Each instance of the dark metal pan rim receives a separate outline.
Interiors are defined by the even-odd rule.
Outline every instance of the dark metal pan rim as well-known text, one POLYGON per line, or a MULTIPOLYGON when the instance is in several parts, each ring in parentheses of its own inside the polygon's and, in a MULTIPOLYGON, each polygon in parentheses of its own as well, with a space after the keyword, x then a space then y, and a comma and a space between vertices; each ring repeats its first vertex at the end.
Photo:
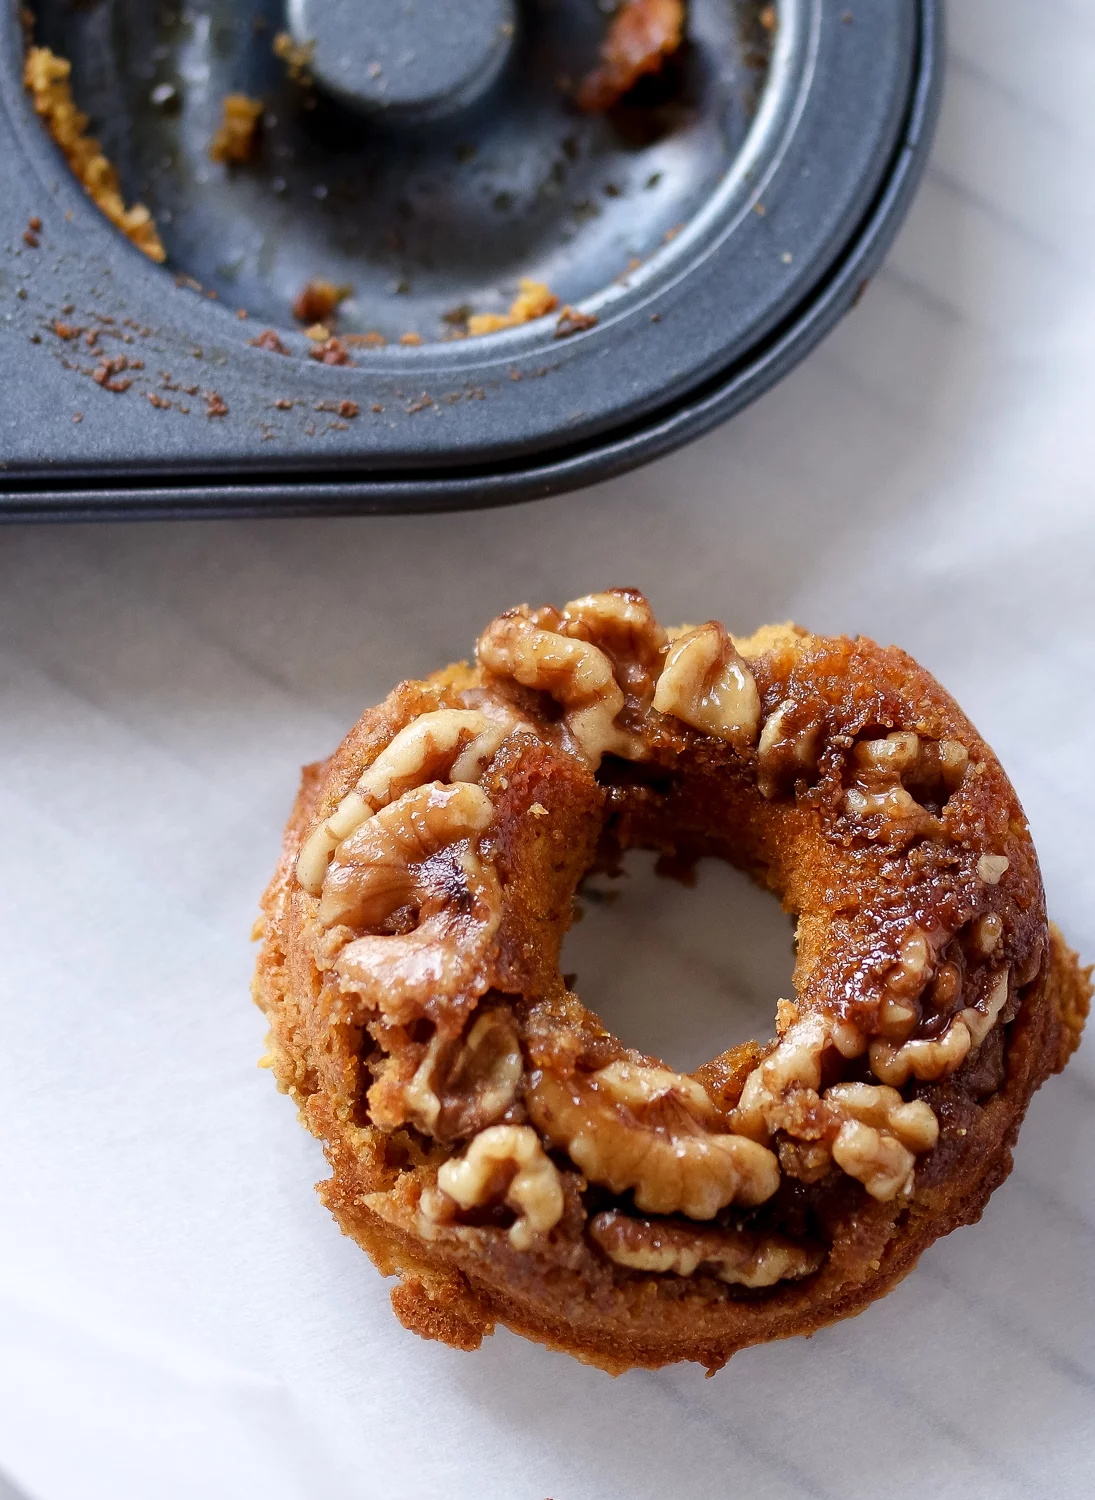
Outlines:
MULTIPOLYGON (((714 369, 617 420, 559 442, 557 423, 555 441, 478 455, 416 451, 360 452, 344 447, 318 465, 314 453, 220 453, 198 465, 165 454, 118 462, 106 454, 86 464, 70 459, 63 466, 8 464, 1 513, 6 519, 255 514, 280 515, 347 511, 397 511, 482 506, 535 498, 609 477, 668 452, 734 413, 787 372, 846 311, 888 247, 918 181, 935 114, 940 77, 941 27, 937 0, 918 0, 916 54, 912 87, 872 192, 832 259, 751 343, 735 350, 714 369)), ((363 377, 372 372, 331 370, 316 366, 307 370, 315 391, 348 390, 346 374, 363 377)), ((194 300, 195 313, 224 335, 224 311, 194 300)), ((513 370, 516 356, 506 347, 493 356, 503 371, 513 370)), ((125 245, 127 260, 146 275, 158 273, 125 245)), ((422 373, 410 350, 396 353, 401 363, 422 373)), ((58 172, 47 142, 39 142, 53 178, 58 172)), ((580 335, 562 347, 567 356, 586 336, 580 335)), ((261 351, 247 349, 246 357, 262 365, 261 351)), ((96 221, 95 210, 81 205, 86 216, 96 221)))
POLYGON ((757 356, 676 408, 600 446, 557 453, 536 466, 499 466, 492 470, 443 474, 377 475, 353 479, 334 473, 312 474, 307 481, 278 481, 247 477, 211 485, 207 478, 149 485, 136 480, 116 481, 107 489, 15 483, 8 491, 9 499, 0 515, 5 520, 55 519, 59 520, 258 517, 421 512, 488 507, 543 498, 622 474, 705 433, 753 400, 822 340, 856 300, 885 255, 918 184, 939 101, 942 36, 937 17, 928 6, 922 44, 927 52, 892 172, 865 219, 852 248, 818 295, 777 333, 757 356))

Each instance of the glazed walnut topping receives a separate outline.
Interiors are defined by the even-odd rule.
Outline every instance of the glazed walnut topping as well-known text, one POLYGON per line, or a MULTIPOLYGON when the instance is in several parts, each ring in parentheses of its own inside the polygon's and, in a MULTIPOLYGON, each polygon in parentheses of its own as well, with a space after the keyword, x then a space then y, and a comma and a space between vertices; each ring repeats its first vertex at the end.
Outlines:
POLYGON ((355 788, 342 799, 334 813, 312 832, 298 858, 296 871, 299 884, 312 895, 320 895, 332 851, 380 808, 423 782, 446 779, 456 782, 476 782, 508 733, 520 725, 514 716, 490 718, 480 711, 446 709, 427 713, 400 730, 360 778, 355 788))
POLYGON ((949 740, 938 742, 923 739, 913 731, 896 731, 876 739, 860 741, 853 748, 854 778, 845 795, 845 813, 858 820, 877 818, 890 831, 912 836, 939 831, 938 817, 927 804, 940 808, 961 783, 969 763, 968 751, 960 742, 949 740))
POLYGON ((883 1039, 872 1041, 869 1050, 871 1070, 885 1083, 901 1088, 912 1076, 922 1081, 933 1081, 955 1071, 965 1060, 970 1051, 980 1046, 1000 1016, 1008 1001, 1010 989, 1010 971, 1005 969, 993 981, 983 1006, 968 1007, 953 1019, 939 1038, 914 1038, 899 1045, 883 1039))
POLYGON ((819 1015, 811 1015, 793 1023, 773 1051, 747 1078, 738 1105, 731 1118, 733 1127, 753 1140, 765 1141, 785 1123, 784 1117, 789 1097, 805 1090, 815 1099, 821 1084, 823 1058, 828 1049, 834 1049, 841 1057, 850 1059, 860 1055, 866 1046, 865 1040, 854 1026, 819 1015))
POLYGON ((589 595, 568 604, 562 612, 561 629, 566 634, 595 644, 610 660, 616 680, 630 705, 641 715, 650 705, 663 664, 668 640, 645 597, 633 590, 613 590, 589 595))
POLYGON ((659 712, 676 717, 701 732, 725 741, 749 743, 756 739, 760 717, 760 702, 755 679, 724 627, 716 622, 709 622, 678 637, 670 649, 654 695, 653 706, 659 712))
POLYGON ((680 1225, 667 1221, 637 1220, 614 1210, 597 1214, 589 1224, 589 1236, 615 1264, 638 1271, 687 1277, 704 1268, 723 1281, 755 1289, 771 1286, 782 1280, 798 1279, 813 1273, 825 1257, 820 1247, 801 1245, 779 1234, 761 1234, 744 1230, 723 1230, 680 1225))
POLYGON ((450 786, 433 783, 406 794, 360 826, 339 845, 324 881, 318 914, 321 925, 377 926, 394 912, 409 903, 421 878, 420 869, 432 856, 458 841, 475 838, 489 826, 494 813, 490 800, 480 787, 466 784, 450 786))
MULTIPOLYGON (((438 1171, 438 1189, 465 1211, 496 1202, 504 1203, 519 1215, 509 1230, 510 1243, 518 1250, 530 1250, 536 1236, 550 1231, 563 1215, 564 1199, 559 1172, 546 1154, 535 1131, 526 1126, 495 1125, 477 1135, 462 1158, 445 1162, 438 1171)), ((438 1207, 432 1199, 425 1207, 427 1213, 440 1216, 438 1207)))
POLYGON ((392 1020, 402 1023, 425 1013, 437 993, 481 992, 487 986, 482 970, 500 918, 501 894, 496 874, 478 855, 475 841, 491 822, 494 807, 481 788, 466 783, 447 787, 435 783, 406 794, 364 824, 339 846, 325 881, 319 909, 320 922, 329 928, 330 954, 321 948, 318 958, 333 967, 345 992, 353 993, 392 1020), (412 931, 352 936, 357 927, 378 927, 405 907, 416 910, 416 924, 412 931))
POLYGON ((618 726, 616 721, 625 703, 624 692, 616 680, 610 658, 594 644, 536 624, 528 611, 513 611, 496 619, 479 640, 477 651, 482 666, 497 678, 510 678, 522 686, 546 693, 563 709, 563 722, 575 750, 596 770, 606 752, 636 759, 643 750, 636 736, 618 726))
POLYGON ((782 701, 765 721, 758 744, 758 787, 764 797, 772 800, 787 782, 793 783, 796 777, 810 774, 816 769, 821 727, 814 723, 795 731, 788 722, 797 709, 794 700, 782 701))
POLYGON ((919 1099, 906 1103, 896 1089, 856 1083, 834 1085, 825 1095, 825 1102, 843 1117, 832 1148, 833 1159, 847 1174, 862 1182, 869 1194, 882 1202, 911 1191, 916 1157, 933 1149, 938 1142, 939 1128, 935 1114, 927 1103, 919 1099))
POLYGON ((691 1218, 706 1220, 731 1203, 755 1206, 772 1196, 779 1184, 779 1168, 772 1151, 739 1135, 730 1134, 705 1092, 695 1081, 665 1069, 618 1062, 591 1074, 562 1080, 545 1072, 534 1078, 527 1100, 531 1120, 557 1146, 562 1147, 588 1178, 616 1192, 633 1191, 635 1204, 644 1212, 682 1213, 691 1218))
POLYGON ((451 1140, 474 1135, 504 1115, 514 1103, 523 1072, 524 1062, 514 1020, 508 1010, 496 1006, 474 1017, 465 1039, 449 1041, 440 1034, 434 1037, 411 1081, 401 1089, 403 1110, 397 1123, 407 1120, 436 1139, 451 1140))

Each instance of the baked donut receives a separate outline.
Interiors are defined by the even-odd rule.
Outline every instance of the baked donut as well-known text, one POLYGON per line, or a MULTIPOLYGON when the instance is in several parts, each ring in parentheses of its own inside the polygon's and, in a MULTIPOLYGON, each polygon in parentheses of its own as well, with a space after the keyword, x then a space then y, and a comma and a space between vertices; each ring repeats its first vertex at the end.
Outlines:
POLYGON ((975 1219, 1012 1166, 1011 1148, 1032 1093, 1077 1047, 1092 986, 1046 915, 1038 863, 1020 803, 995 756, 948 694, 903 651, 780 625, 737 639, 716 622, 666 633, 639 592, 615 589, 557 608, 516 608, 493 620, 477 643, 477 659, 400 686, 361 719, 329 761, 307 768, 264 907, 254 996, 270 1021, 267 1063, 325 1149, 333 1173, 319 1191, 340 1224, 399 1285, 391 1299, 405 1327, 468 1350, 498 1323, 612 1372, 691 1359, 714 1371, 743 1346, 811 1331, 861 1309, 901 1279, 935 1238, 975 1219), (776 894, 798 921, 794 996, 775 1005, 775 1039, 732 1048, 686 1077, 613 1036, 562 980, 558 958, 580 881, 636 846, 656 850, 676 867, 720 855, 776 894))

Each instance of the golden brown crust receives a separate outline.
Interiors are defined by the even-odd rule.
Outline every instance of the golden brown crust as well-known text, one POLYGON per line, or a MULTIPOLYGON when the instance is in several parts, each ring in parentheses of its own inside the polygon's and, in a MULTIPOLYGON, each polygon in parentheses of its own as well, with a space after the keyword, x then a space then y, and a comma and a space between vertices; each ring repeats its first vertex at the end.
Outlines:
MULTIPOLYGON (((383 1272, 402 1276, 392 1302, 405 1327, 460 1348, 474 1348, 498 1323, 613 1372, 689 1359, 714 1370, 746 1345, 809 1332, 859 1310, 894 1286, 937 1237, 976 1219, 1011 1166, 1011 1149, 1032 1093, 1077 1046, 1091 995, 1090 977, 1045 918, 1040 873, 1021 808, 997 760, 946 692, 897 649, 772 626, 747 640, 714 634, 671 647, 640 594, 616 590, 558 610, 514 611, 484 635, 482 666, 456 665, 422 683, 403 683, 358 723, 329 761, 306 770, 264 909, 255 998, 269 1017, 271 1065, 332 1164, 322 1199, 383 1272), (799 920, 794 1002, 780 1002, 777 1043, 733 1048, 685 1079, 615 1039, 561 982, 557 960, 579 878, 639 845, 681 862, 718 853, 775 891, 799 920), (362 815, 387 828, 403 808, 456 803, 444 789, 469 743, 485 747, 469 776, 489 825, 447 843, 418 829, 417 906, 396 908, 365 934, 322 924, 322 902, 296 879, 297 858, 329 818, 345 817, 350 793, 385 799, 379 772, 409 741, 416 734, 424 790, 362 815), (457 948, 482 958, 435 972, 458 976, 398 1007, 383 956, 417 940, 436 889, 466 915, 457 948), (770 1265, 802 1263, 772 1285, 738 1286, 717 1248, 737 1236, 770 1265), (605 1215, 639 1215, 623 1238, 589 1234, 590 1220, 605 1215), (363 979, 344 955, 362 945, 379 970, 363 979), (668 1159, 700 1163, 696 1180, 664 1176, 668 1159), (451 1110, 449 1093, 468 1087, 467 1108, 451 1110)), ((344 884, 353 871, 352 834, 330 856, 344 884)))

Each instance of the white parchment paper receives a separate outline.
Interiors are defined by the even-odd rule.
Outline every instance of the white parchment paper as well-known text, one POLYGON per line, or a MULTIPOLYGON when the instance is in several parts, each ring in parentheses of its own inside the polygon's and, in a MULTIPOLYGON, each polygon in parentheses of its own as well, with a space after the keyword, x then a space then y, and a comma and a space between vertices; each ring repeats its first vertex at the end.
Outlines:
MULTIPOLYGON (((663 619, 722 617, 736 630, 792 616, 820 631, 862 631, 912 650, 955 694, 1002 756, 1031 815, 1053 913, 1076 945, 1095 958, 1095 581, 1095 112, 1095 17, 1082 0, 953 0, 950 86, 933 167, 889 265, 839 332, 782 387, 724 430, 661 465, 593 491, 512 511, 430 518, 7 531, 0 540, 0 1470, 32 1500, 425 1500, 724 1500, 1090 1496, 1095 1472, 1095 1053, 1091 1045, 1034 1101, 1010 1178, 979 1224, 936 1245, 900 1290, 859 1318, 811 1339, 742 1353, 713 1381, 692 1367, 611 1379, 501 1332, 472 1356, 417 1341, 390 1315, 387 1285, 314 1199, 323 1157, 257 1066, 264 1025, 249 1003, 250 927, 302 761, 321 756, 392 683, 468 653, 478 629, 497 609, 619 583, 644 587, 663 619)), ((632 985, 636 1026, 650 1036, 677 1012, 683 1065, 775 999, 785 963, 773 917, 717 876, 659 908, 638 865, 625 898, 576 937, 576 966, 624 1029, 632 985)))

